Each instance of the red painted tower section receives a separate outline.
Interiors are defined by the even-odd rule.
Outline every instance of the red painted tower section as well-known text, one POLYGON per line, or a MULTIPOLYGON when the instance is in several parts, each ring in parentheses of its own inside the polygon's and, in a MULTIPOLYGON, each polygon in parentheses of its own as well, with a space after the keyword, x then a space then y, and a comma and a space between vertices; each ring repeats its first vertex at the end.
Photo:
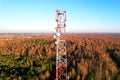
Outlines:
POLYGON ((56 30, 56 35, 54 35, 54 37, 56 40, 55 44, 56 42, 56 80, 68 80, 67 77, 67 62, 66 47, 66 42, 63 38, 63 34, 67 33, 66 32, 65 28, 66 26, 66 11, 64 11, 56 10, 56 17, 57 27, 55 28, 56 30))

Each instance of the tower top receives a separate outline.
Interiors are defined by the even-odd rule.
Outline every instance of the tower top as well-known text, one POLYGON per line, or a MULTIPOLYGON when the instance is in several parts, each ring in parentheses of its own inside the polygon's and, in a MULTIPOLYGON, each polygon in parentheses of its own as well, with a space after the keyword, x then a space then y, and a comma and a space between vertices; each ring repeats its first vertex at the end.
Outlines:
POLYGON ((56 21, 57 23, 56 32, 62 33, 63 31, 63 33, 67 31, 65 31, 66 23, 66 11, 64 11, 56 10, 56 21), (60 28, 61 28, 61 29, 60 30, 60 28))

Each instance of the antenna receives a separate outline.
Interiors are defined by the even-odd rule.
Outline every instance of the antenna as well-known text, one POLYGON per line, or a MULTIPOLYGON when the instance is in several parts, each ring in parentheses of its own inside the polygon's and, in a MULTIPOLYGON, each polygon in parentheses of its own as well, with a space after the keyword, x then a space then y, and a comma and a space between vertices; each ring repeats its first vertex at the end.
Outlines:
POLYGON ((63 38, 63 34, 67 33, 66 32, 65 28, 66 26, 66 11, 64 11, 56 10, 56 17, 57 27, 55 28, 56 30, 56 35, 54 35, 54 37, 56 40, 55 45, 56 43, 56 80, 67 80, 67 62, 66 47, 66 42, 63 38))

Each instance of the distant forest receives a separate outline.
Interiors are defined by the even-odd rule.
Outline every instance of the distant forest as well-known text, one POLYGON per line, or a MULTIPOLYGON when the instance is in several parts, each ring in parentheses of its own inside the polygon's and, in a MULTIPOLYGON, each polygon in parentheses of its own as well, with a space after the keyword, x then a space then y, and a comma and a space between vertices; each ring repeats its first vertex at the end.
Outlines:
MULTIPOLYGON (((53 34, 0 34, 0 80, 55 80, 56 58, 56 48, 55 41, 53 37, 53 34)), ((75 33, 77 34, 67 34, 63 35, 64 39, 66 40, 67 46, 68 72, 67 72, 69 76, 69 80, 120 80, 120 34, 89 34, 79 34, 75 33)))

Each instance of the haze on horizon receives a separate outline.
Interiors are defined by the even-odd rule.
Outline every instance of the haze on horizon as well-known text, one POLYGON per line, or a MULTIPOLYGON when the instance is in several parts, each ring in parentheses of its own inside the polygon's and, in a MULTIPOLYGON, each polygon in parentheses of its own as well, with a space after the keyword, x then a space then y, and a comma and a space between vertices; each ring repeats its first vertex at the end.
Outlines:
POLYGON ((110 33, 120 33, 120 1, 118 0, 0 0, 0 33, 42 33, 42 32, 46 33, 55 32, 56 23, 55 20, 55 13, 56 9, 65 10, 67 11, 67 23, 66 21, 67 27, 67 32, 98 32, 103 33, 101 32, 110 33))

